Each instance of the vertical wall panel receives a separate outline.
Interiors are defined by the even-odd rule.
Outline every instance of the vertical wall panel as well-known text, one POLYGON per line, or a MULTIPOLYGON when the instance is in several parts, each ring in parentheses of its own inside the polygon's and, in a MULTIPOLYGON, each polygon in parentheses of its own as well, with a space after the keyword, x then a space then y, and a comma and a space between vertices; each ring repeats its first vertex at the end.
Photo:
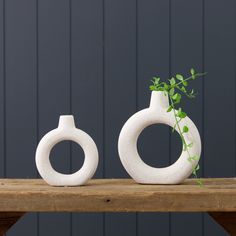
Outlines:
MULTIPOLYGON (((59 115, 69 113, 70 103, 70 88, 69 43, 70 45, 69 36, 70 23, 69 6, 69 1, 59 0, 39 0, 38 7, 38 45, 39 75, 39 86, 38 90, 39 96, 39 134, 40 138, 49 131, 57 127, 58 123, 59 115)), ((60 214, 54 213, 42 213, 39 218, 39 231, 40 235, 70 235, 71 231, 71 217, 69 213, 64 213, 60 214)), ((57 146, 53 152, 51 158, 53 165, 56 169, 65 173, 69 173, 70 169, 70 148, 69 143, 64 143, 57 146)))
POLYGON ((4 0, 0 0, 0 10, 1 14, 0 19, 0 115, 0 151, 1 149, 0 156, 0 177, 4 177, 5 153, 5 136, 5 127, 4 129, 5 123, 5 118, 4 120, 5 114, 5 103, 4 105, 5 99, 4 94, 5 94, 4 90, 5 80, 5 68, 4 63, 5 59, 4 54, 4 46, 5 48, 4 35, 5 31, 4 24, 4 20, 5 15, 4 8, 4 0))
MULTIPOLYGON (((71 79, 72 105, 72 114, 74 114, 78 127, 88 133, 95 141, 99 151, 99 165, 95 177, 98 178, 102 178, 103 164, 103 81, 103 1, 85 0, 73 0, 71 7, 72 12, 71 19, 71 63, 72 81, 71 79)), ((99 213, 77 213, 73 215, 72 227, 74 236, 81 235, 92 235, 103 236, 103 214, 99 213)), ((73 148, 72 153, 72 168, 79 168, 82 164, 83 159, 82 156, 84 154, 78 152, 78 149, 73 148)))
MULTIPOLYGON (((151 91, 149 91, 150 80, 151 80, 153 76, 160 76, 164 81, 169 73, 169 2, 165 0, 156 1, 154 0, 149 0, 147 1, 138 1, 137 10, 137 74, 138 78, 137 91, 137 107, 139 110, 149 106, 151 91)), ((138 143, 138 150, 143 160, 150 165, 158 167, 168 166, 169 162, 169 127, 162 125, 154 125, 144 130, 142 134, 140 135, 138 143)), ((138 235, 142 236, 149 235, 158 235, 161 231, 161 235, 169 235, 169 213, 140 213, 138 216, 138 235)))
MULTIPOLYGON (((188 0, 179 0, 177 1, 171 1, 171 64, 171 74, 174 75, 178 73, 188 76, 190 75, 190 68, 194 67, 196 71, 201 72, 203 71, 203 54, 202 56, 203 46, 202 38, 203 34, 203 8, 202 1, 188 0)), ((197 236, 202 234, 202 223, 203 217, 201 213, 173 213, 171 219, 171 235, 188 235, 197 236)), ((203 134, 202 129, 203 125, 202 112, 203 105, 202 104, 204 94, 202 90, 204 78, 199 78, 195 81, 191 81, 189 84, 188 89, 193 88, 197 91, 197 95, 195 99, 189 99, 183 96, 183 105, 181 105, 184 110, 197 126, 203 142, 203 134)), ((178 155, 181 151, 181 146, 182 146, 179 135, 175 135, 178 137, 178 142, 174 135, 172 135, 171 144, 171 162, 173 163, 179 157, 178 155)), ((202 170, 203 168, 203 161, 204 157, 202 154, 200 164, 202 170)), ((201 176, 200 170, 197 175, 201 176)))
MULTIPOLYGON (((104 155, 105 161, 105 177, 109 178, 120 177, 128 177, 120 162, 117 149, 117 145, 119 133, 125 121, 135 112, 136 104, 135 90, 136 80, 136 47, 135 43, 136 39, 136 4, 135 0, 122 0, 118 1, 114 0, 105 0, 105 68, 105 115, 104 119, 105 129, 105 151, 104 155)), ((127 235, 131 236, 136 234, 136 218, 135 214, 114 214, 108 213, 105 218, 105 235, 127 235)))
MULTIPOLYGON (((205 82, 205 103, 204 107, 205 135, 205 143, 204 148, 205 156, 204 161, 206 177, 224 177, 235 176, 235 91, 235 1, 231 0, 227 1, 214 0, 205 0, 205 69, 208 73, 205 82)), ((226 235, 220 227, 212 220, 208 217, 206 217, 206 222, 205 235, 226 235)))
MULTIPOLYGON (((18 1, 16 0, 5 1, 5 25, 6 33, 5 37, 6 41, 5 49, 6 57, 6 125, 6 176, 9 178, 31 178, 36 177, 36 170, 34 162, 34 156, 36 144, 36 85, 36 75, 35 44, 36 40, 35 35, 35 1, 27 0, 18 1)), ((37 221, 36 214, 29 214, 17 223, 15 227, 10 230, 8 235, 36 235, 37 231, 37 221), (26 226, 31 225, 31 227, 26 226)))

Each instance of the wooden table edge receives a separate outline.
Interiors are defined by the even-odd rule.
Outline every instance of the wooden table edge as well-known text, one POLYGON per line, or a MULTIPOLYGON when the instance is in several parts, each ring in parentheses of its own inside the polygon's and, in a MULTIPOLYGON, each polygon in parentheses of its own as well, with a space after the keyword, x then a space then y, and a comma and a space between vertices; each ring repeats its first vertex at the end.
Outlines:
POLYGON ((0 236, 4 234, 18 219, 28 212, 187 212, 206 212, 231 235, 236 236, 236 178, 219 179, 205 179, 206 188, 202 189, 194 184, 193 180, 187 180, 183 185, 163 186, 137 185, 133 180, 127 179, 112 179, 92 180, 85 186, 72 188, 68 187, 63 188, 50 187, 41 180, 0 179, 0 236), (126 190, 126 194, 121 192, 120 187, 126 190), (23 188, 19 187, 18 184, 23 184, 23 188))

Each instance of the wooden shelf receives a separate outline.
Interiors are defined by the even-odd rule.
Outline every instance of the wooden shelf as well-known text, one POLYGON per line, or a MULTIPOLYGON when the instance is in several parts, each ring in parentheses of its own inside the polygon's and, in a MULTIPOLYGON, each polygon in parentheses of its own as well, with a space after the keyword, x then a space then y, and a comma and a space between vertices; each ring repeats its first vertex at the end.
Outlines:
POLYGON ((44 211, 51 212, 104 212, 102 211, 111 212, 186 212, 231 211, 236 211, 236 179, 204 179, 204 186, 201 187, 197 185, 195 180, 188 180, 180 185, 140 185, 129 179, 101 179, 91 180, 86 186, 72 187, 53 187, 46 184, 43 180, 35 179, 4 179, 0 180, 0 207, 1 211, 15 211, 40 212, 44 211))
POLYGON ((37 179, 0 179, 0 229, 4 222, 5 231, 7 219, 9 219, 9 227, 25 212, 210 212, 210 215, 220 223, 232 235, 236 235, 234 227, 236 224, 236 178, 226 178, 224 179, 203 179, 204 184, 202 187, 197 185, 195 180, 191 179, 187 180, 181 185, 140 185, 129 179, 97 179, 89 181, 86 186, 72 187, 53 187, 46 184, 43 180, 37 179))

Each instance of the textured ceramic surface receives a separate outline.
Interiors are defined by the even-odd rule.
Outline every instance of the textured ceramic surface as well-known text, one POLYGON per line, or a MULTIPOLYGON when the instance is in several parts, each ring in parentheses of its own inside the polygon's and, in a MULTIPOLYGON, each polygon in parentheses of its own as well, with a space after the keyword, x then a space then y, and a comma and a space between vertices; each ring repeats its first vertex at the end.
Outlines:
MULTIPOLYGON (((153 124, 165 124, 174 128, 175 122, 175 118, 173 112, 167 112, 167 108, 169 107, 169 101, 167 96, 163 93, 165 92, 153 91, 151 97, 150 107, 142 110, 136 113, 131 117, 128 120, 124 125, 120 133, 118 145, 119 156, 124 167, 129 174, 136 182, 146 184, 177 184, 182 182, 191 175, 193 167, 196 167, 198 160, 189 162, 187 152, 183 150, 177 161, 168 167, 160 168, 155 168, 148 165, 141 159, 137 150, 137 140, 142 131, 147 127, 153 124)), ((189 132, 184 134, 185 139, 187 144, 193 143, 193 146, 189 150, 191 156, 200 156, 201 152, 201 142, 199 133, 193 122, 187 117, 179 123, 181 130, 185 124, 189 127, 189 132)), ((162 154, 157 152, 158 150, 152 153, 157 157, 162 154)))
POLYGON ((74 122, 73 116, 70 115, 66 116, 60 116, 59 124, 58 128, 51 131, 44 136, 41 140, 37 148, 36 153, 36 165, 40 175, 48 184, 55 186, 76 186, 85 184, 94 174, 97 168, 98 164, 98 153, 96 145, 91 137, 86 133, 81 130, 76 128, 74 122), (85 155, 83 166, 76 172, 72 174, 64 174, 60 173, 53 169, 49 159, 50 152, 55 145, 64 140, 70 140, 75 142, 82 147, 85 155))

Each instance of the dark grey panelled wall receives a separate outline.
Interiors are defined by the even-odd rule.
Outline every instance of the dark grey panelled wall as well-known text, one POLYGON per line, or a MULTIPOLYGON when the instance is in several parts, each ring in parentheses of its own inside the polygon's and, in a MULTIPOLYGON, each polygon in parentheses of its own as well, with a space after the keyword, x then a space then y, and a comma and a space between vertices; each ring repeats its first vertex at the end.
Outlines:
MULTIPOLYGON (((190 103, 185 101, 185 109, 198 126, 203 142, 203 152, 201 162, 201 177, 227 177, 236 175, 235 148, 235 50, 236 0, 14 0, 0 0, 0 151, 0 177, 17 178, 38 178, 34 160, 35 149, 40 138, 48 131, 57 126, 59 114, 74 114, 78 126, 89 133, 95 140, 99 148, 100 158, 99 167, 96 174, 97 178, 111 178, 128 177, 119 160, 117 150, 117 141, 120 129, 129 116, 148 105, 150 94, 148 86, 151 77, 158 74, 165 77, 178 72, 185 74, 192 66, 198 70, 208 72, 206 77, 193 83, 198 91, 198 97, 190 103)), ((71 214, 35 213, 26 215, 9 231, 8 236, 22 235, 49 236, 53 235, 74 236, 80 235, 115 236, 142 236, 151 235, 172 236, 189 235, 193 236, 226 235, 207 215, 198 213, 187 214, 181 213, 136 213, 129 214, 95 213, 71 214)), ((177 136, 170 134, 168 127, 155 125, 145 130, 139 140, 139 150, 146 162, 156 166, 165 166, 175 161, 180 151, 180 142, 177 136)), ((81 148, 64 141, 56 147, 52 154, 51 159, 56 169, 66 173, 73 171, 81 166, 83 159, 81 148)))

